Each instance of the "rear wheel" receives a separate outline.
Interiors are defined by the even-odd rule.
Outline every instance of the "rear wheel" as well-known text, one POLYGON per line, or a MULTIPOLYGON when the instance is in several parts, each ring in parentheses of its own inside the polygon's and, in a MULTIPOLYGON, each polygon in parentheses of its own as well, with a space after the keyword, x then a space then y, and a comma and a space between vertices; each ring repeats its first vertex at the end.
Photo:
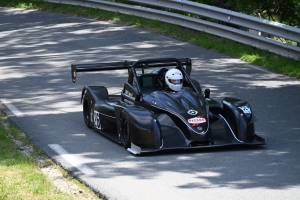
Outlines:
POLYGON ((129 117, 127 113, 125 111, 122 115, 121 122, 121 137, 123 146, 125 149, 130 148, 131 144, 130 137, 130 132, 129 121, 129 117))
POLYGON ((91 123, 90 116, 91 118, 90 108, 87 98, 84 98, 83 105, 83 115, 85 123, 88 128, 92 128, 91 123))

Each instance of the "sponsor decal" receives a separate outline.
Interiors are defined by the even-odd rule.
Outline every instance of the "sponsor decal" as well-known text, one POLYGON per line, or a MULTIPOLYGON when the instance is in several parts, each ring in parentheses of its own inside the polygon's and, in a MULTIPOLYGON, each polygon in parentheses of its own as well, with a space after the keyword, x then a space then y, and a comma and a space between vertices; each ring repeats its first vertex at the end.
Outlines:
POLYGON ((202 116, 198 116, 193 118, 188 119, 188 123, 192 124, 192 126, 198 126, 199 124, 206 123, 206 119, 202 116))
POLYGON ((192 110, 192 109, 187 112, 187 113, 191 115, 197 115, 198 113, 198 111, 194 110, 192 110))
POLYGON ((125 90, 125 94, 130 97, 133 97, 133 93, 128 91, 129 90, 125 90))
POLYGON ((250 107, 246 106, 242 106, 238 108, 241 109, 244 114, 251 114, 251 110, 250 107))
POLYGON ((97 129, 101 130, 102 129, 100 121, 100 113, 98 111, 94 110, 94 127, 97 129))

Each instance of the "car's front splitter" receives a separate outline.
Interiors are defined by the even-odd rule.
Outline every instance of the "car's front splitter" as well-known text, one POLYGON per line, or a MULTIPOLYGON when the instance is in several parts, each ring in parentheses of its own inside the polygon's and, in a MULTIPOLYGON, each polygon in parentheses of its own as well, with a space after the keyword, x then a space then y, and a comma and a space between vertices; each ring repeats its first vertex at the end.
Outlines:
POLYGON ((161 148, 155 148, 157 149, 151 148, 143 148, 131 143, 131 148, 126 149, 131 153, 136 155, 146 153, 153 153, 161 151, 178 150, 197 149, 201 149, 216 148, 221 147, 240 146, 250 146, 265 145, 266 143, 265 139, 256 135, 254 140, 253 140, 249 142, 229 143, 217 144, 204 145, 192 146, 186 146, 168 147, 166 148, 162 146, 161 148))

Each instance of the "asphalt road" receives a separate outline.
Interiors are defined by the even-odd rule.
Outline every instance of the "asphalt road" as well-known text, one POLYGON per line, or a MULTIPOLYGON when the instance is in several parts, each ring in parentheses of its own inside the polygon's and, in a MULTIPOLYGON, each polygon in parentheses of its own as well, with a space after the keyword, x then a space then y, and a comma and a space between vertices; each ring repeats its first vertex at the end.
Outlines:
POLYGON ((131 26, 46 12, 0 8, 0 108, 30 137, 34 144, 76 176, 108 199, 129 200, 164 199, 238 199, 300 199, 300 81, 262 69, 229 56, 200 48, 187 43, 131 26), (106 73, 92 73, 78 74, 76 85, 71 82, 70 64, 75 63, 87 63, 132 60, 156 57, 191 57, 193 62, 192 78, 197 79, 204 88, 211 88, 211 97, 220 100, 226 96, 238 97, 248 101, 260 120, 255 125, 257 134, 265 138, 267 142, 266 146, 243 149, 237 148, 168 152, 143 156, 134 156, 116 144, 92 130, 86 128, 83 121, 80 94, 83 85, 109 85, 109 93, 116 93, 122 86, 125 76, 122 72, 106 73))

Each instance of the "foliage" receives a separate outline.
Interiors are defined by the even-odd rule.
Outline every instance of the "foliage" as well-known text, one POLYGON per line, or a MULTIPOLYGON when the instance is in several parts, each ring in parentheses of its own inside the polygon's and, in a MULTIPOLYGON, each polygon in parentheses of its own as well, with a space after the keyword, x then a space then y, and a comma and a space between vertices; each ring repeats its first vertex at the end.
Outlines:
POLYGON ((267 0, 263 1, 259 0, 228 0, 227 4, 226 5, 227 7, 237 11, 246 13, 247 14, 251 14, 259 17, 262 18, 286 24, 293 26, 300 25, 300 1, 298 0, 267 0))
POLYGON ((300 0, 263 0, 265 1, 259 0, 193 0, 196 2, 215 6, 244 13, 273 21, 279 22, 285 24, 292 26, 300 26, 300 0))
POLYGON ((210 5, 214 5, 215 0, 194 0, 194 2, 205 4, 210 5))

